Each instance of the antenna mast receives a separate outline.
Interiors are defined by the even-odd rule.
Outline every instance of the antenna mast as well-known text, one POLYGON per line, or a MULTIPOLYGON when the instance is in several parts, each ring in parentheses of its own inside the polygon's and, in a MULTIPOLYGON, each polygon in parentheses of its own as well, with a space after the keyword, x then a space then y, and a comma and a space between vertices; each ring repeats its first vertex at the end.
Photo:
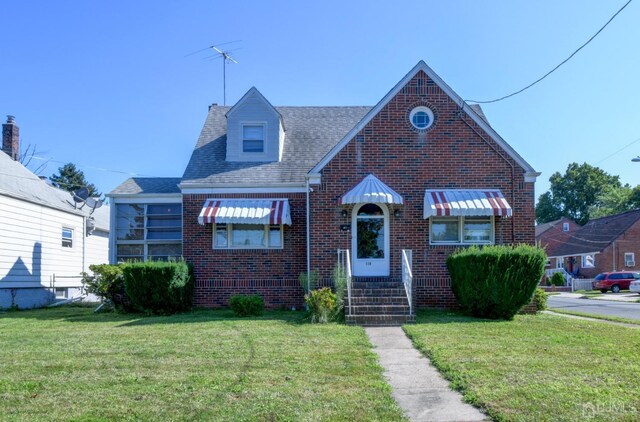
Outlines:
POLYGON ((223 69, 223 106, 226 106, 226 65, 228 61, 238 64, 238 62, 232 57, 230 55, 228 51, 223 51, 219 49, 215 46, 210 47, 222 57, 223 69))

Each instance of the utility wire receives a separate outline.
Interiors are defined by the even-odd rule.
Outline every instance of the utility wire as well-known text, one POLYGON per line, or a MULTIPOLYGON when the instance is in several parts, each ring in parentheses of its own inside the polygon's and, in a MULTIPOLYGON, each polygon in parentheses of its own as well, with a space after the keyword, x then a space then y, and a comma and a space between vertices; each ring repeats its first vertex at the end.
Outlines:
POLYGON ((464 100, 466 101, 481 104, 495 103, 514 96, 532 87, 546 78, 576 55, 581 50, 600 34, 614 19, 619 14, 630 4, 632 0, 628 0, 600 29, 568 57, 544 75, 523 88, 517 91, 499 98, 481 101, 475 100, 464 100))
POLYGON ((609 155, 597 162, 593 165, 597 165, 605 161, 610 158, 629 147, 637 143, 638 142, 640 142, 640 138, 635 139, 635 140, 621 148, 609 155))

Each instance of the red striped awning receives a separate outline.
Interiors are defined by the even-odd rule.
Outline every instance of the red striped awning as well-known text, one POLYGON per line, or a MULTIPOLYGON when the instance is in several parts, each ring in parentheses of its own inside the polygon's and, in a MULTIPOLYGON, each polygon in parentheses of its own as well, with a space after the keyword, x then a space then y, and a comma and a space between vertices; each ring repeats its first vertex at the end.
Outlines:
POLYGON ((226 224, 284 224, 291 225, 291 220, 288 199, 207 199, 204 204, 198 218, 199 224, 215 223, 226 224))
POLYGON ((512 208, 499 190, 426 190, 424 201, 424 219, 434 216, 491 216, 512 217, 512 208))

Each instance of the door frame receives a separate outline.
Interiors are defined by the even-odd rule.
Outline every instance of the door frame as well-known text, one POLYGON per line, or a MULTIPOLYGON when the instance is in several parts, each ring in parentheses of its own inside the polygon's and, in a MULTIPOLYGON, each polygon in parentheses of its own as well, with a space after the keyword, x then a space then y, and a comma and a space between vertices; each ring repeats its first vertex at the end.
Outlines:
POLYGON ((360 203, 353 206, 352 213, 352 238, 351 242, 352 268, 352 272, 353 276, 374 277, 390 276, 390 228, 389 219, 390 215, 388 207, 383 203, 371 203, 360 203), (382 267, 375 271, 368 273, 365 271, 360 271, 365 267, 364 262, 361 266, 359 262, 367 260, 357 258, 357 224, 358 212, 360 208, 369 204, 377 205, 383 212, 384 232, 384 259, 371 259, 380 264, 376 267, 382 267))

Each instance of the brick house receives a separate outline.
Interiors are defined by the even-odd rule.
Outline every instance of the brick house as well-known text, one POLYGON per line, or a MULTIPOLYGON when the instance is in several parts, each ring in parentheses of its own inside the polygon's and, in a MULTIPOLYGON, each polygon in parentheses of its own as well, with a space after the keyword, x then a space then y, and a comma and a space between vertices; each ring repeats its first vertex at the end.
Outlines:
POLYGON ((640 209, 591 220, 582 227, 575 225, 576 229, 571 224, 571 229, 562 235, 549 229, 536 238, 541 243, 548 241, 547 254, 553 268, 563 268, 566 272, 586 278, 592 278, 602 272, 629 270, 636 271, 640 270, 640 266, 635 259, 640 252, 640 209))
MULTIPOLYGON (((560 269, 564 268, 564 264, 563 260, 555 256, 555 250, 562 245, 581 227, 571 219, 563 217, 561 219, 541 224, 535 226, 535 230, 536 244, 546 250, 548 258, 546 269, 560 269)), ((572 267, 568 271, 573 271, 572 267)))
POLYGON ((210 307, 226 306, 232 293, 260 293, 269 307, 300 307, 304 292, 298 280, 301 273, 318 272, 321 284, 329 284, 340 253, 343 263, 353 274, 354 295, 382 287, 404 296, 403 278, 412 273, 412 302, 418 306, 455 307, 445 260, 460 245, 534 243, 534 181, 539 174, 494 131, 478 106, 467 104, 421 60, 375 107, 275 107, 253 87, 232 108, 212 105, 187 168, 181 178, 131 178, 108 195, 112 198, 113 261, 181 256, 194 265, 196 281, 195 305, 210 307))

